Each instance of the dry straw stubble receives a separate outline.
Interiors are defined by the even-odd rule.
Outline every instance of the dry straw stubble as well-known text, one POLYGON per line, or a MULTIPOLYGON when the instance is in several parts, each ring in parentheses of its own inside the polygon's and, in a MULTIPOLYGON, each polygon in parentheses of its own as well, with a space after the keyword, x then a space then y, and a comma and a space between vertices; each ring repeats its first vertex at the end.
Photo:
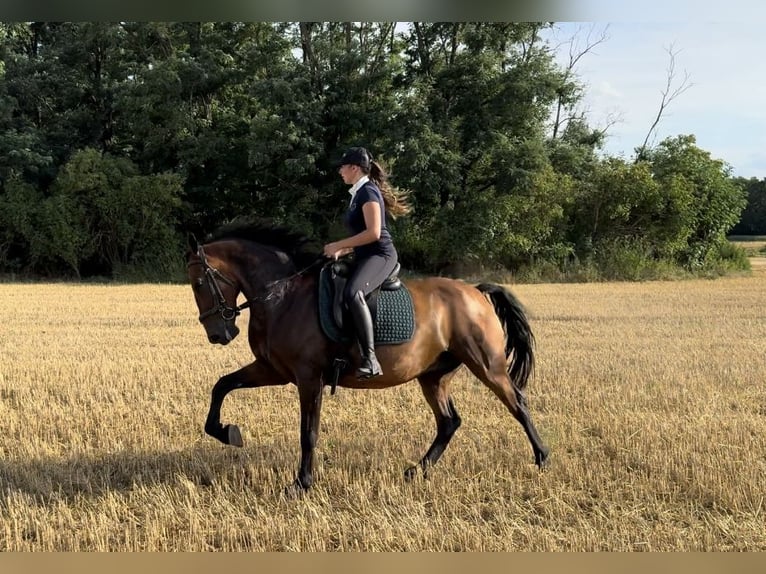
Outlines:
POLYGON ((325 396, 315 489, 301 501, 284 500, 280 490, 293 478, 298 459, 298 401, 293 387, 237 391, 224 404, 223 419, 243 426, 245 448, 228 448, 205 436, 202 429, 212 386, 218 377, 252 360, 243 336, 225 349, 207 344, 188 287, 167 285, 0 284, 1 345, 0 397, 0 550, 765 550, 763 480, 766 463, 766 276, 671 283, 512 286, 529 312, 538 343, 538 370, 529 390, 531 414, 553 451, 549 471, 537 473, 524 432, 488 390, 466 372, 454 382, 454 398, 464 423, 429 479, 407 483, 401 478, 404 467, 421 456, 433 437, 433 419, 416 383, 384 391, 344 391, 325 396))

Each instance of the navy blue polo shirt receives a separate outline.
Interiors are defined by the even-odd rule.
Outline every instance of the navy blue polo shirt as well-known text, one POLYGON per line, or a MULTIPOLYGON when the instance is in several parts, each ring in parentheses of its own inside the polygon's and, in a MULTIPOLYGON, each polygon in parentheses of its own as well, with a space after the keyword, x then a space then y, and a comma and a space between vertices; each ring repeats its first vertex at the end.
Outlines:
POLYGON ((396 254, 392 239, 386 225, 386 219, 385 204, 381 192, 373 182, 366 182, 356 193, 346 214, 346 224, 353 235, 363 232, 366 228, 362 206, 368 202, 373 201, 379 203, 381 215, 381 234, 378 241, 353 248, 356 258, 364 258, 376 255, 392 256, 396 254))

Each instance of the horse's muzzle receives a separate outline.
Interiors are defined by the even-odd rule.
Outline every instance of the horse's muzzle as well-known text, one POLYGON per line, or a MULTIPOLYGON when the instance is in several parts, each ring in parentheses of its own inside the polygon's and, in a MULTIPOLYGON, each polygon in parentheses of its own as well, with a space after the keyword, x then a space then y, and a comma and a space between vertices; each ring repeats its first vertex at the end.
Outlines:
POLYGON ((236 325, 229 326, 225 326, 222 333, 218 332, 210 333, 208 335, 209 343, 214 344, 227 345, 237 337, 240 331, 236 325))

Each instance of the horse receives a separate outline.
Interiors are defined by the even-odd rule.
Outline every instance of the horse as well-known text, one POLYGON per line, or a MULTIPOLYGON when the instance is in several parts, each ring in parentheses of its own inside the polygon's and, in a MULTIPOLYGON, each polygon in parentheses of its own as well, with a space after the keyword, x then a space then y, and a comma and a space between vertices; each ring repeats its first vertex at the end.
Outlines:
POLYGON ((330 340, 320 327, 318 304, 319 269, 329 261, 310 248, 311 241, 304 235, 269 223, 242 221, 220 227, 202 243, 190 236, 185 258, 188 274, 201 323, 211 344, 227 345, 240 333, 235 321, 242 310, 249 307, 248 342, 255 361, 219 379, 213 387, 204 431, 226 445, 244 446, 239 426, 220 422, 223 399, 234 389, 296 384, 300 403, 300 465, 295 481, 286 487, 285 493, 301 494, 313 486, 314 451, 317 443, 324 388, 328 383, 333 358, 344 352, 352 359, 353 367, 337 376, 337 386, 350 389, 382 389, 417 380, 436 421, 436 437, 417 465, 408 466, 403 476, 410 481, 421 471, 424 477, 441 456, 462 422, 450 393, 450 383, 463 364, 500 399, 512 416, 520 423, 531 445, 536 466, 543 470, 549 453, 531 419, 524 392, 535 366, 534 337, 522 305, 508 289, 488 282, 473 286, 463 281, 444 277, 429 277, 402 281, 412 298, 416 326, 411 339, 400 344, 375 346, 384 374, 371 379, 357 380, 354 373, 360 358, 357 348, 330 340), (245 302, 237 306, 238 295, 243 294, 245 302))

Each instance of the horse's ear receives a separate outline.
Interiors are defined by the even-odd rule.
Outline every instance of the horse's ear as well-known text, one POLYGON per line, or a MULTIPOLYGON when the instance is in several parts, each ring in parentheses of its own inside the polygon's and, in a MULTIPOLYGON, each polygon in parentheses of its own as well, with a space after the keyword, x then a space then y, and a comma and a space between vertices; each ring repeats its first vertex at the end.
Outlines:
POLYGON ((192 253, 197 253, 198 249, 198 245, 199 245, 195 235, 194 234, 190 232, 187 237, 187 242, 189 249, 192 253))

